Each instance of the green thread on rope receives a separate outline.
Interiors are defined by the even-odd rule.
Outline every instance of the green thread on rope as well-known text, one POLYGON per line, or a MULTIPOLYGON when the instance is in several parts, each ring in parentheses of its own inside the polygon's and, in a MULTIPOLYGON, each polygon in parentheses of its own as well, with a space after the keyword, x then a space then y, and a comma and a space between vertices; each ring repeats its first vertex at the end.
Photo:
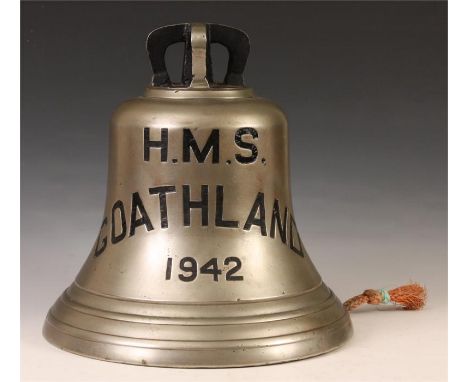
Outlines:
POLYGON ((380 289, 381 299, 382 300, 381 303, 384 304, 388 304, 392 303, 391 298, 387 290, 385 289, 380 289))

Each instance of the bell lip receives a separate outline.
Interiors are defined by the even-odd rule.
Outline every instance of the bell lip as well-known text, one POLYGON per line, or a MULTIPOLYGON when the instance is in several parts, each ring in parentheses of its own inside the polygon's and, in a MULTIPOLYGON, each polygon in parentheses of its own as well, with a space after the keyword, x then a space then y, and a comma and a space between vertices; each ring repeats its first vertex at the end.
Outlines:
POLYGON ((347 311, 342 317, 324 327, 318 328, 318 333, 304 340, 287 344, 260 346, 252 349, 246 354, 240 342, 237 350, 227 349, 208 349, 184 351, 181 353, 193 353, 188 357, 173 349, 159 349, 136 346, 120 346, 109 343, 90 340, 77 336, 72 335, 57 329, 50 319, 50 312, 47 316, 42 329, 43 338, 52 346, 76 355, 101 361, 138 366, 181 369, 223 369, 256 367, 281 364, 299 361, 320 356, 324 354, 336 351, 346 345, 354 334, 353 326, 347 311), (316 343, 324 343, 325 332, 335 332, 333 340, 326 345, 311 351, 316 343), (226 353, 227 362, 212 362, 221 352, 226 353))
POLYGON ((151 98, 169 98, 176 99, 199 98, 253 98, 254 94, 252 89, 248 87, 222 87, 200 88, 170 87, 163 87, 149 86, 145 88, 144 97, 151 98))
POLYGON ((225 309, 213 309, 213 305, 169 304, 155 301, 153 309, 148 309, 147 301, 141 312, 142 305, 134 301, 116 300, 114 304, 109 304, 116 298, 97 296, 85 290, 77 290, 73 285, 65 291, 49 311, 43 326, 43 335, 48 342, 62 350, 88 357, 102 360, 135 365, 182 368, 223 368, 256 366, 288 362, 316 356, 336 349, 345 343, 352 335, 353 331, 350 317, 335 294, 322 283, 320 288, 304 294, 291 296, 279 296, 275 299, 252 301, 240 308, 230 307, 242 311, 237 314, 217 314, 225 309))

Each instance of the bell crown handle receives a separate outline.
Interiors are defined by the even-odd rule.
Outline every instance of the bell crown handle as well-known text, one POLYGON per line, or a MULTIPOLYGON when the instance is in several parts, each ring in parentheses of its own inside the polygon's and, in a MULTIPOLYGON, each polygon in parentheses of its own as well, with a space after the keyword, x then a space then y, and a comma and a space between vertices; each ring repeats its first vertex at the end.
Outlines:
POLYGON ((250 43, 248 35, 242 31, 238 29, 218 24, 208 24, 209 38, 210 43, 218 43, 224 46, 228 51, 229 55, 227 71, 223 82, 225 85, 244 86, 244 72, 250 50, 250 43))
POLYGON ((147 40, 147 49, 153 72, 152 86, 166 87, 179 86, 191 88, 207 88, 217 86, 244 86, 244 72, 250 48, 249 37, 243 32, 234 28, 218 24, 186 23, 166 26, 156 29, 149 34, 147 40), (165 56, 168 46, 180 42, 185 43, 182 79, 180 84, 171 81, 166 65, 165 56), (229 56, 227 70, 222 84, 216 84, 213 79, 212 62, 210 48, 211 43, 219 43, 227 49, 229 56))

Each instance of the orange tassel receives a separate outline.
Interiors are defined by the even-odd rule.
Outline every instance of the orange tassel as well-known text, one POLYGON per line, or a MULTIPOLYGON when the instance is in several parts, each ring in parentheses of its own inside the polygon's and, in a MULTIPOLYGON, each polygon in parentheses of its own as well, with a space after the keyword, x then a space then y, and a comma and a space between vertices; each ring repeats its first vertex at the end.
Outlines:
POLYGON ((383 289, 379 290, 374 290, 372 289, 366 290, 361 294, 351 298, 343 304, 347 311, 351 311, 364 304, 370 304, 374 305, 383 304, 395 304, 401 306, 406 310, 418 310, 423 308, 426 302, 426 291, 425 287, 416 283, 406 285, 387 291, 383 289))

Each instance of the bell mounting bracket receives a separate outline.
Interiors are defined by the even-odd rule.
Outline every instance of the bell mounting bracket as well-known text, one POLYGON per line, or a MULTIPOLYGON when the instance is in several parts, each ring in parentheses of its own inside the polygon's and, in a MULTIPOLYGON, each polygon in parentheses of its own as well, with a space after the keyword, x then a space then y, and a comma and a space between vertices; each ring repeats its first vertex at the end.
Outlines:
POLYGON ((244 87, 244 78, 243 74, 246 64, 250 48, 249 37, 240 30, 219 24, 183 23, 162 27, 154 30, 148 36, 146 45, 153 72, 152 85, 159 87, 170 87, 207 88, 218 86, 227 86, 244 87), (165 59, 166 50, 169 46, 183 41, 185 45, 182 78, 181 84, 172 82, 167 71, 165 59), (227 71, 222 84, 216 84, 213 79, 212 62, 210 48, 211 43, 219 43, 227 49, 229 55, 227 71))

